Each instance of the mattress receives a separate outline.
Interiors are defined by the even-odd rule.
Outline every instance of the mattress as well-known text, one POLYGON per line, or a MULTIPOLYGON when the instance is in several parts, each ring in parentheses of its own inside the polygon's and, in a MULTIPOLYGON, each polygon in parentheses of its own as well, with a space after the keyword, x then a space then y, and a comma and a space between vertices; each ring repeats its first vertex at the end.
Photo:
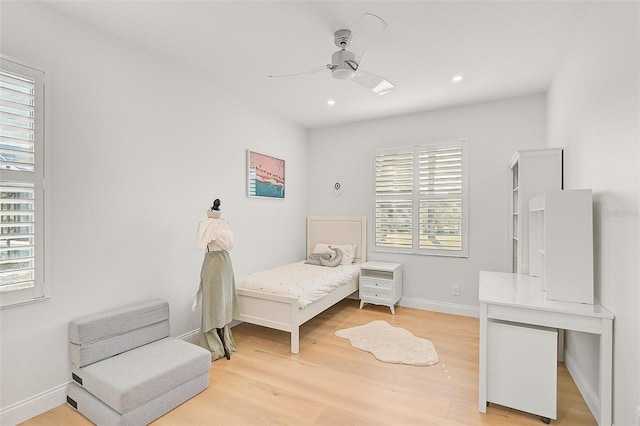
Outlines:
POLYGON ((280 266, 236 278, 236 284, 237 288, 282 295, 286 295, 298 297, 300 310, 322 298, 337 288, 347 284, 359 276, 360 264, 341 265, 334 267, 326 267, 307 264, 303 261, 280 266))

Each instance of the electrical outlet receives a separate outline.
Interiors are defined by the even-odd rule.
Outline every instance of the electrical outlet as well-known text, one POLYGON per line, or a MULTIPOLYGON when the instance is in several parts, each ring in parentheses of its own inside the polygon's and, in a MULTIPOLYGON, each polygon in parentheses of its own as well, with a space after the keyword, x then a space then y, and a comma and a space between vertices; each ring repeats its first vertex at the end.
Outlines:
POLYGON ((458 285, 454 285, 452 288, 452 295, 455 296, 460 296, 460 286, 458 285))

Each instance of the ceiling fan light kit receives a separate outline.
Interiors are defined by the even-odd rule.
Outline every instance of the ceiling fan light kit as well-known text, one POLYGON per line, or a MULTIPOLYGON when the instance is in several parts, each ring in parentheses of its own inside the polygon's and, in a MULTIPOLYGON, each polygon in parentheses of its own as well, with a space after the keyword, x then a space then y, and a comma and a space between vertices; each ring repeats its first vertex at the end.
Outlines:
POLYGON ((340 29, 334 32, 334 44, 341 49, 333 53, 331 63, 318 69, 300 73, 268 77, 290 77, 315 73, 325 68, 330 70, 333 78, 340 80, 349 80, 359 84, 379 95, 384 95, 390 92, 395 86, 383 78, 360 69, 361 60, 366 50, 375 39, 386 30, 387 23, 377 16, 369 13, 364 13, 358 22, 354 31, 346 29, 340 29), (351 51, 346 49, 353 44, 354 34, 357 40, 359 48, 355 48, 351 51))
POLYGON ((381 81, 381 82, 371 89, 373 92, 379 95, 384 95, 390 92, 394 87, 392 84, 385 80, 381 81))
POLYGON ((332 63, 331 68, 333 77, 340 80, 349 80, 353 78, 358 67, 355 61, 355 54, 343 49, 336 52, 332 55, 332 63))

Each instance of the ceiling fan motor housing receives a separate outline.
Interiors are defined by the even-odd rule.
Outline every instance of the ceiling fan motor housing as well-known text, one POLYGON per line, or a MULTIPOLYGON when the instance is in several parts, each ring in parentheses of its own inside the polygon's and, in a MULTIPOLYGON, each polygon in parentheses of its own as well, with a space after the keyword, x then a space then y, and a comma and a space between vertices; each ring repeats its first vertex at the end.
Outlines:
POLYGON ((342 49, 346 48, 347 47, 351 44, 351 31, 346 29, 339 29, 341 30, 337 30, 334 34, 334 42, 336 46, 342 49))
POLYGON ((346 62, 349 61, 353 64, 355 64, 355 57, 354 53, 343 49, 335 52, 332 56, 332 63, 334 68, 332 68, 332 76, 337 79, 344 80, 348 80, 352 79, 355 75, 355 71, 353 67, 346 62))

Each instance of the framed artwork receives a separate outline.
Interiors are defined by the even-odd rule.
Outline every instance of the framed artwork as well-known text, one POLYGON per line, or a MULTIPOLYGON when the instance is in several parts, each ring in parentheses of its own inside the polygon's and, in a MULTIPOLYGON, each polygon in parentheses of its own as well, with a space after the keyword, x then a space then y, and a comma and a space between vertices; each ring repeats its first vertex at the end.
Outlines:
POLYGON ((285 161, 274 157, 247 150, 247 181, 248 197, 255 197, 280 198, 285 198, 285 161))

